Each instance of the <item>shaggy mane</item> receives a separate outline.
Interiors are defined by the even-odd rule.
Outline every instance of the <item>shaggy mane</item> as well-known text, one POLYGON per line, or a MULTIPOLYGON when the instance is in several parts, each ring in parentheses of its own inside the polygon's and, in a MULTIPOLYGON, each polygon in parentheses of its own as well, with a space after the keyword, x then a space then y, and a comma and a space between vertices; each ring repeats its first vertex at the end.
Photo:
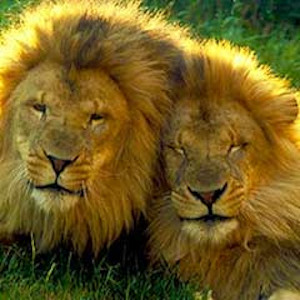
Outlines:
POLYGON ((200 104, 203 110, 206 106, 208 111, 211 109, 210 103, 211 99, 216 103, 227 101, 229 97, 239 102, 250 111, 257 122, 261 125, 267 122, 278 124, 278 128, 282 130, 282 124, 289 123, 294 120, 298 113, 298 108, 295 90, 291 88, 288 80, 277 76, 273 73, 269 66, 260 64, 255 54, 250 49, 236 46, 227 41, 204 40, 204 41, 196 43, 188 50, 189 54, 186 59, 185 63, 181 67, 181 93, 179 90, 179 97, 185 95, 190 95, 203 98, 200 104))
POLYGON ((238 218, 241 225, 239 230, 228 237, 228 243, 207 247, 183 233, 168 195, 154 198, 150 208, 150 256, 153 262, 166 261, 173 271, 177 271, 182 279, 191 280, 200 284, 201 288, 208 286, 215 292, 214 299, 231 300, 256 300, 259 294, 270 295, 275 289, 284 288, 300 291, 300 186, 299 119, 297 120, 298 108, 296 91, 289 86, 289 82, 274 75, 268 67, 259 64, 255 56, 249 49, 236 47, 225 41, 221 42, 210 40, 196 44, 191 48, 181 69, 182 79, 177 94, 179 98, 185 97, 199 102, 199 111, 214 113, 212 109, 224 101, 238 102, 246 109, 262 129, 269 143, 269 150, 261 149, 256 144, 257 151, 270 151, 269 160, 264 163, 259 175, 261 179, 258 185, 252 188, 248 197, 242 207, 238 218))
POLYGON ((0 52, 0 81, 1 131, 0 156, 1 175, 0 190, 4 196, 0 202, 0 234, 32 233, 40 250, 48 250, 63 240, 71 242, 78 252, 82 252, 90 240, 95 254, 105 245, 108 245, 117 238, 122 230, 131 228, 134 218, 144 211, 147 196, 151 189, 153 172, 155 165, 157 143, 163 121, 168 112, 170 104, 167 75, 172 72, 173 61, 180 56, 179 40, 187 36, 187 32, 176 25, 167 24, 162 13, 155 14, 143 12, 138 1, 59 0, 42 2, 40 5, 29 7, 23 12, 20 20, 2 34, 0 52), (19 163, 13 156, 14 151, 10 136, 9 124, 14 114, 12 108, 12 93, 18 85, 26 76, 30 70, 44 61, 50 61, 71 70, 91 69, 104 71, 117 83, 128 102, 131 123, 130 131, 120 138, 116 147, 120 148, 119 155, 111 168, 112 174, 103 174, 99 170, 99 180, 91 189, 91 197, 77 205, 66 214, 44 212, 34 205, 33 201, 24 197, 27 191, 22 181, 15 180, 21 176, 17 168, 19 163))

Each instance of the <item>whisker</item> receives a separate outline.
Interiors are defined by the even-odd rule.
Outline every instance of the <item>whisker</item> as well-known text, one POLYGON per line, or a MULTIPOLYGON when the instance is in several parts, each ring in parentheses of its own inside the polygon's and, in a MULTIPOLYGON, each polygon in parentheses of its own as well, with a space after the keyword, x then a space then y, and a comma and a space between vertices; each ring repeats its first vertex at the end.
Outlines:
POLYGON ((9 194, 11 194, 12 191, 11 191, 13 187, 17 185, 21 179, 22 175, 20 174, 22 171, 22 165, 18 165, 18 166, 11 170, 10 171, 10 183, 8 189, 9 194))
POLYGON ((186 197, 185 197, 178 193, 174 191, 171 192, 171 197, 174 198, 175 198, 179 200, 184 200, 182 201, 186 200, 186 197))
POLYGON ((98 171, 97 176, 101 178, 116 177, 124 175, 127 171, 127 168, 125 168, 121 171, 117 172, 112 172, 101 170, 98 171))
POLYGON ((81 184, 82 188, 83 194, 85 201, 87 201, 88 203, 88 198, 87 189, 86 185, 84 181, 83 180, 81 184))
POLYGON ((172 207, 170 200, 164 199, 161 201, 156 201, 155 204, 154 202, 152 207, 155 209, 153 210, 162 210, 166 208, 168 209, 172 207))
POLYGON ((26 168, 25 168, 23 163, 19 161, 15 161, 12 163, 5 164, 4 168, 8 169, 9 168, 7 171, 10 175, 8 179, 8 186, 6 190, 7 196, 8 201, 12 201, 18 195, 27 195, 29 191, 27 189, 27 173, 26 168))
POLYGON ((226 199, 229 199, 229 197, 241 197, 239 196, 243 195, 244 191, 242 187, 235 187, 235 189, 229 192, 228 198, 226 199))

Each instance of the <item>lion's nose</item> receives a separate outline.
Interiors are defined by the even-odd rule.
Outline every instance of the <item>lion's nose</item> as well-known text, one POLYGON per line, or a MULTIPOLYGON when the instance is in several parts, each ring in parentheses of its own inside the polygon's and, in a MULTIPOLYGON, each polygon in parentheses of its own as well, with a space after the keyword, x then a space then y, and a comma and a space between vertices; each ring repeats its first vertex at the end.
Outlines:
POLYGON ((74 161, 71 160, 65 160, 59 159, 55 157, 48 155, 47 156, 47 157, 51 163, 54 170, 57 176, 70 164, 74 161))
POLYGON ((188 190, 192 196, 196 199, 201 201, 201 202, 207 206, 211 206, 213 204, 218 200, 219 200, 226 190, 227 188, 227 183, 225 183, 222 188, 211 191, 205 192, 196 190, 190 187, 188 187, 188 190))

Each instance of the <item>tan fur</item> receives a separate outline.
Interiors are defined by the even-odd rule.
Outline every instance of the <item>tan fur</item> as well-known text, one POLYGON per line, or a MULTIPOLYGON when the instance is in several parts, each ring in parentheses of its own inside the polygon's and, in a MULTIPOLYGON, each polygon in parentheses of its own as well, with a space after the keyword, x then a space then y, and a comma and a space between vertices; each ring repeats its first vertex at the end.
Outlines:
POLYGON ((0 232, 2 237, 14 234, 32 234, 40 251, 51 249, 61 241, 70 242, 80 254, 90 241, 94 254, 116 239, 122 230, 131 228, 134 218, 144 211, 146 199, 151 188, 156 159, 157 143, 162 123, 169 109, 170 103, 168 92, 167 74, 171 73, 173 61, 180 54, 175 46, 178 39, 187 34, 175 25, 168 25, 161 14, 150 14, 142 11, 139 2, 109 1, 62 0, 58 1, 46 1, 36 7, 28 8, 14 27, 2 34, 0 54, 1 152, 0 163, 0 232), (49 159, 49 155, 58 159, 69 162, 57 178, 49 159), (56 182, 70 192, 43 188, 56 182))
POLYGON ((270 300, 300 300, 300 295, 299 293, 287 290, 279 290, 279 291, 273 294, 269 299, 270 300))
POLYGON ((259 66, 254 54, 247 49, 235 47, 226 42, 207 41, 196 45, 187 56, 182 76, 184 80, 178 91, 178 100, 172 119, 167 123, 162 152, 166 175, 166 181, 149 209, 150 225, 150 254, 153 262, 165 260, 173 271, 177 271, 182 279, 197 282, 202 288, 207 287, 213 289, 213 298, 221 300, 257 300, 260 294, 267 295, 280 288, 284 288, 300 291, 300 155, 297 147, 299 140, 299 127, 295 121, 298 111, 295 91, 290 88, 287 81, 277 77, 265 66, 259 66), (213 190, 221 193, 213 204, 205 204, 204 199, 213 199, 208 196, 213 190), (223 217, 223 221, 206 217, 210 211, 214 214, 223 217))

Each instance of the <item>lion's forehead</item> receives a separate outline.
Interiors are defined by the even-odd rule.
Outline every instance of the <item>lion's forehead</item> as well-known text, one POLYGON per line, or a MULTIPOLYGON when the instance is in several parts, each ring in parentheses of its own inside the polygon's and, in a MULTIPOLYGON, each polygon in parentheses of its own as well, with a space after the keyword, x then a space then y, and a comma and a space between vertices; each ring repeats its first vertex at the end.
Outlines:
POLYGON ((91 69, 77 70, 70 70, 67 68, 50 62, 40 65, 28 72, 27 76, 19 85, 16 90, 16 94, 20 96, 20 100, 25 101, 31 98, 44 101, 57 107, 62 109, 67 113, 72 105, 76 104, 79 111, 91 112, 105 107, 114 109, 117 107, 126 107, 126 103, 124 95, 117 85, 104 71, 91 69))
POLYGON ((210 151, 211 149, 222 152, 224 147, 228 147, 229 145, 242 142, 246 140, 251 141, 257 134, 261 134, 262 131, 257 123, 246 109, 237 105, 217 106, 208 108, 206 107, 195 107, 195 105, 190 102, 185 102, 185 105, 180 107, 176 112, 172 124, 173 130, 170 131, 169 139, 176 139, 176 142, 184 146, 191 147, 200 147, 205 150, 210 151))

